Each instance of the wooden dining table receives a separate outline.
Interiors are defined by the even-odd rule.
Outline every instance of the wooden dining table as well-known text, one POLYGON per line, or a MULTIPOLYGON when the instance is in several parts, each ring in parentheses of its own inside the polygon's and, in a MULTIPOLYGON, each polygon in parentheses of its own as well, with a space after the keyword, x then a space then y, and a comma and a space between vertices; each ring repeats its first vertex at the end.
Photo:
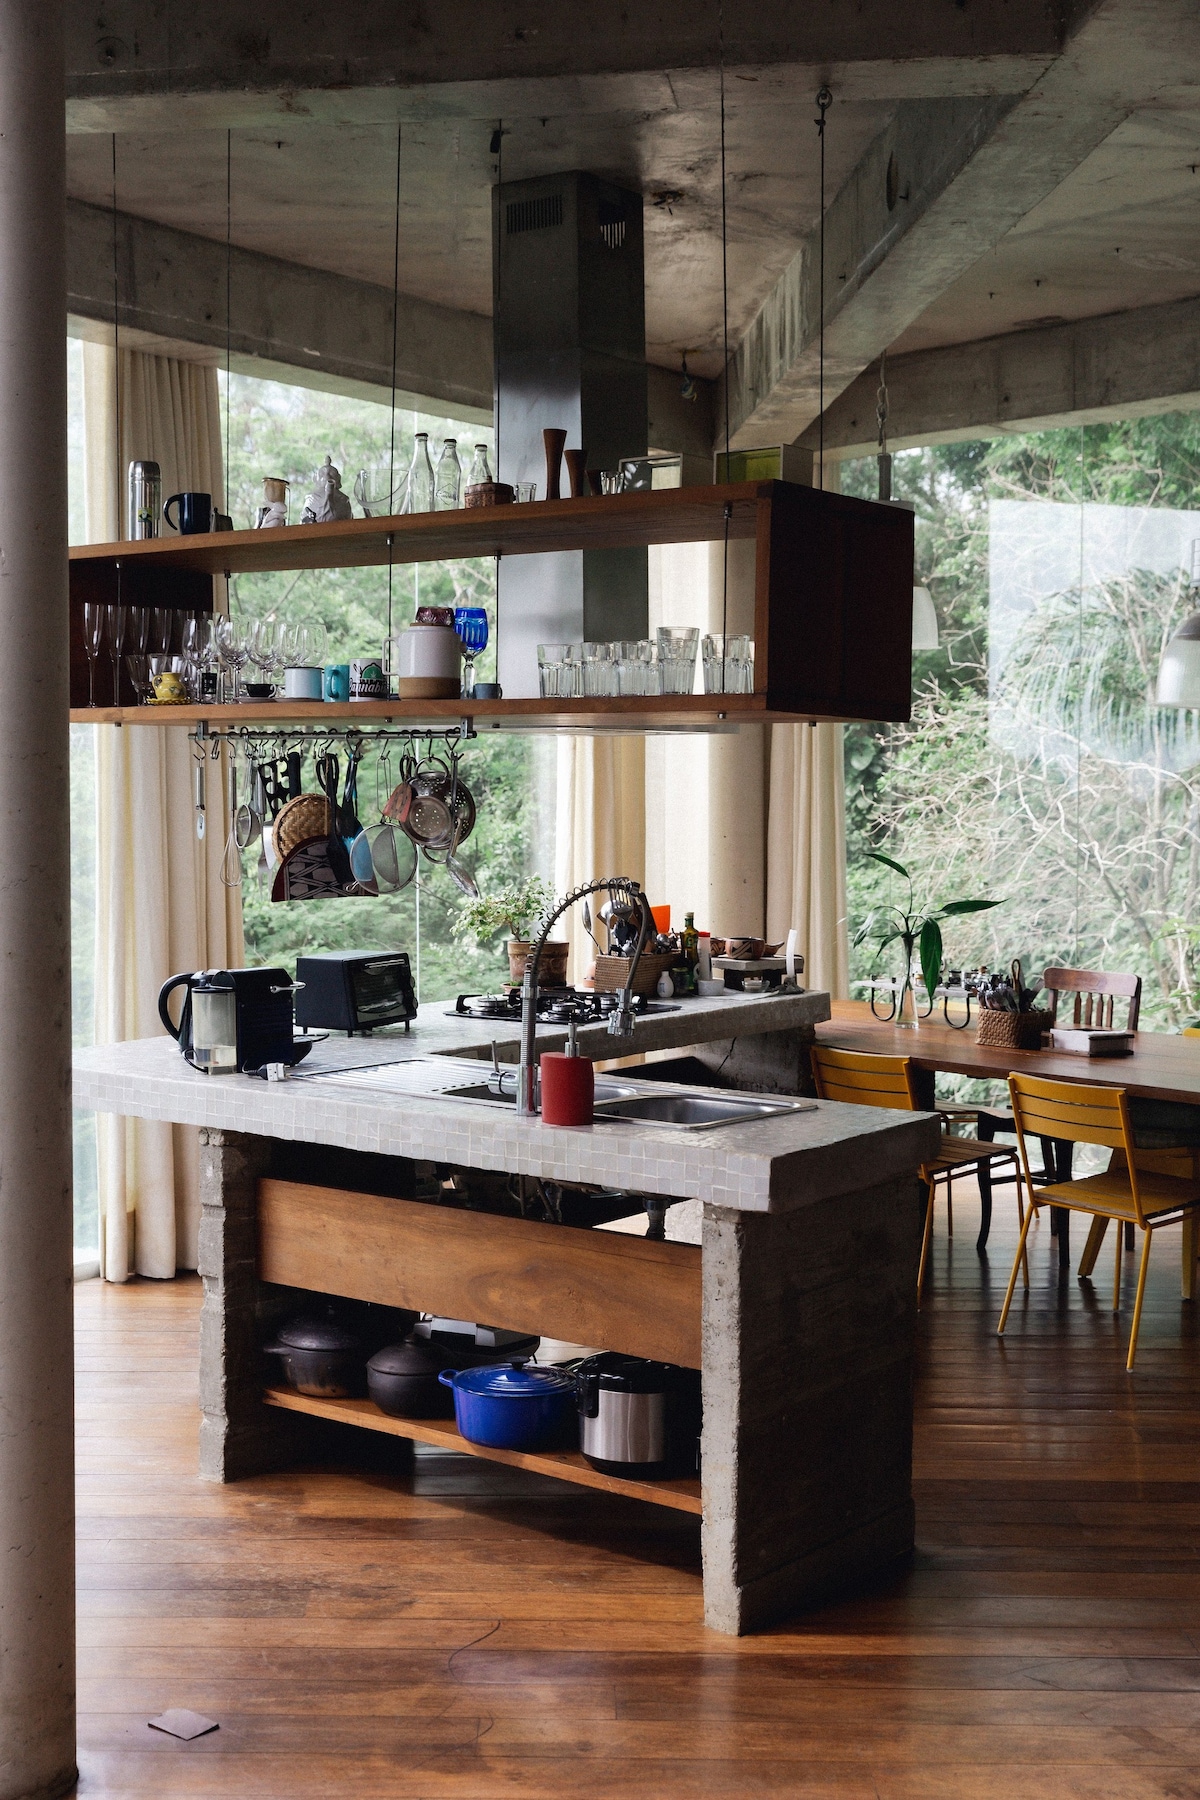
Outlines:
MULTIPOLYGON (((1028 1050, 997 1049, 978 1044, 974 1018, 963 1030, 951 1026, 940 1013, 911 1028, 902 1028, 874 1017, 868 1001, 832 1001, 830 1020, 816 1026, 817 1042, 837 1049, 908 1057, 913 1066, 917 1096, 922 1107, 935 1110, 935 1080, 938 1073, 956 1074, 980 1080, 1005 1081, 1010 1073, 1019 1072, 1049 1079, 1118 1087, 1141 1099, 1200 1108, 1200 1038, 1148 1031, 1135 1033, 1133 1053, 1118 1057, 1092 1057, 1050 1049, 1028 1050)), ((1070 1180, 1071 1145, 1055 1143, 1053 1173, 1058 1180, 1070 1180)), ((1065 1265, 1070 1255, 1066 1209, 1054 1209, 1061 1262, 1065 1265)), ((981 1181, 982 1219, 978 1247, 986 1245, 991 1209, 990 1182, 981 1181)))

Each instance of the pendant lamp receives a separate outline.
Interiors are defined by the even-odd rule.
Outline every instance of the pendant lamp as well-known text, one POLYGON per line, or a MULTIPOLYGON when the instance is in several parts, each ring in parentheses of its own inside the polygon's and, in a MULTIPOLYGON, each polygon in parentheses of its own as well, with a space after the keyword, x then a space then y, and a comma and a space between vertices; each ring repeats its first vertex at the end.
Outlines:
MULTIPOLYGON (((1157 704, 1192 709, 1200 709, 1200 611, 1193 611, 1183 622, 1169 641, 1160 659, 1156 696, 1157 704)), ((1191 590, 1193 598, 1200 596, 1200 538, 1192 542, 1191 590)))
MULTIPOLYGON (((878 498, 880 502, 894 504, 892 493, 892 455, 888 452, 886 427, 889 410, 886 380, 886 351, 880 358, 880 383, 877 393, 878 449, 877 457, 878 477, 878 498)), ((939 649, 938 621, 931 593, 926 586, 913 586, 912 634, 911 647, 915 652, 939 649)))

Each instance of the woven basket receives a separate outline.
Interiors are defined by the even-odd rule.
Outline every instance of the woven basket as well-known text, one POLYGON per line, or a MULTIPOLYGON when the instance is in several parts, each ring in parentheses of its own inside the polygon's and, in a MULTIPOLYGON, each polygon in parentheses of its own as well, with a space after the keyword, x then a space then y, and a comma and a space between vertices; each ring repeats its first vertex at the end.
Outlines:
POLYGON ((293 850, 312 837, 328 836, 331 829, 331 810, 329 800, 322 795, 302 794, 285 803, 274 822, 273 839, 277 860, 281 862, 293 850))
POLYGON ((1041 1047, 1042 1033, 1049 1028, 1050 1021, 1048 1013, 1035 1009, 1022 1013, 994 1010, 983 1010, 979 1016, 977 1042, 980 1046, 1007 1049, 1037 1049, 1041 1047))
MULTIPOLYGON (((678 952, 644 953, 639 960, 632 992, 651 997, 655 992, 659 978, 664 970, 669 970, 677 959, 678 952)), ((631 959, 625 956, 608 954, 598 956, 595 965, 594 990, 598 992, 614 992, 624 988, 629 974, 631 959)))

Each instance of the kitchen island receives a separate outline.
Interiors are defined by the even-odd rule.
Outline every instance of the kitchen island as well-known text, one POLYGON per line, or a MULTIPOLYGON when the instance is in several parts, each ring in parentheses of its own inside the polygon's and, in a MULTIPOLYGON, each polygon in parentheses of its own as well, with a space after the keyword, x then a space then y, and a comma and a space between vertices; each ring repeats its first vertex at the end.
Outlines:
MULTIPOLYGON (((388 1419, 368 1402, 319 1402, 270 1388, 261 1347, 281 1317, 315 1294, 450 1315, 701 1369, 704 1412, 700 1483, 601 1481, 577 1454, 557 1453, 550 1472, 701 1512, 706 1622, 728 1633, 758 1628, 902 1555, 912 1546, 911 1395, 920 1214, 916 1170, 938 1143, 938 1120, 824 1103, 699 1131, 623 1119, 564 1129, 517 1117, 510 1104, 450 1097, 445 1088, 478 1080, 480 1056, 513 1060, 517 1049, 487 1022, 453 1019, 431 1004, 409 1036, 325 1040, 286 1082, 196 1074, 166 1037, 76 1053, 76 1106, 200 1125, 202 1168, 201 1474, 223 1481, 309 1459, 319 1434, 357 1429, 466 1447, 447 1425, 388 1419), (665 1240, 587 1228, 586 1211, 570 1224, 499 1213, 469 1193, 473 1170, 482 1184, 501 1174, 568 1201, 610 1203, 609 1217, 633 1214, 651 1200, 668 1209, 665 1240), (428 1169, 461 1171, 462 1206, 453 1179, 432 1195, 418 1177, 428 1169)), ((830 1005, 824 994, 696 1000, 640 1019, 626 1053, 688 1048, 757 1075, 754 1090, 779 1092, 830 1005)), ((600 1061, 617 1044, 600 1026, 580 1032, 581 1050, 600 1061)), ((538 1046, 553 1049, 564 1032, 544 1027, 538 1046)))

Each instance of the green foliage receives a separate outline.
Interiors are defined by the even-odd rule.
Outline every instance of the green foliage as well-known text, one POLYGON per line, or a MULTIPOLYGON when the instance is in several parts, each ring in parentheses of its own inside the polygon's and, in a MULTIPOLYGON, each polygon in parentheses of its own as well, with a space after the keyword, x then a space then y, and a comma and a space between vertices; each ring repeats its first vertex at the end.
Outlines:
POLYGON ((530 941, 543 928, 545 921, 556 905, 557 897, 552 886, 536 875, 462 903, 455 933, 461 938, 490 942, 503 930, 516 941, 530 941))
MULTIPOLYGON (((1179 414, 903 452, 894 459, 894 492, 916 509, 917 578, 931 588, 939 616, 941 648, 914 656, 914 715, 907 725, 846 730, 846 767, 850 913, 855 918, 891 905, 897 877, 870 853, 893 846, 924 891, 994 882, 1010 899, 1002 916, 964 917, 956 931, 955 961, 1005 968, 1015 953, 1032 972, 1051 961, 1138 971, 1146 981, 1143 1016, 1148 1023, 1177 1023, 1200 1003, 1200 728, 1196 717, 1156 707, 1153 685, 1163 645, 1192 605, 1183 576, 1130 567, 1116 576, 1047 596, 1021 621, 1000 668, 988 668, 989 506, 993 500, 1051 500, 1062 504, 1195 509, 1200 488, 1200 417, 1179 414)), ((843 491, 874 495, 876 474, 873 458, 844 470, 843 491)), ((860 953, 854 975, 870 968, 860 953)))
POLYGON ((942 920, 990 910, 1002 901, 965 899, 941 903, 937 906, 919 906, 915 903, 913 879, 907 868, 881 851, 866 852, 869 859, 899 875, 907 884, 907 897, 902 907, 891 907, 868 914, 854 941, 856 946, 873 937, 877 938, 876 957, 880 956, 892 944, 899 941, 904 949, 904 979, 910 976, 914 947, 918 949, 922 975, 928 995, 932 996, 940 980, 943 956, 942 920))

